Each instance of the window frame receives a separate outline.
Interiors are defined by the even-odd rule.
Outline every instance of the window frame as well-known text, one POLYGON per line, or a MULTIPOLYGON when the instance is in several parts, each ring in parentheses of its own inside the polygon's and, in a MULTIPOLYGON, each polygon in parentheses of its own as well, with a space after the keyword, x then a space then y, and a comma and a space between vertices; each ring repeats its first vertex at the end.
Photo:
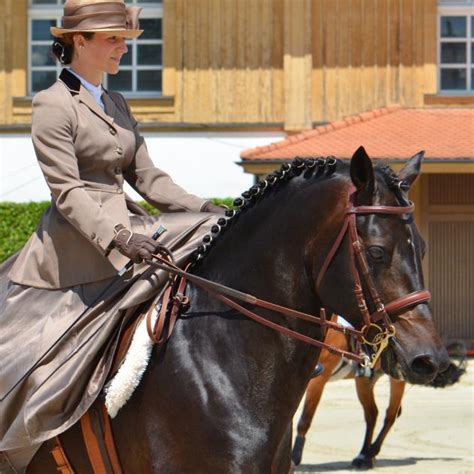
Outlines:
MULTIPOLYGON (((124 71, 128 70, 132 71, 132 91, 120 91, 126 98, 158 98, 163 97, 163 65, 164 61, 163 30, 163 3, 158 1, 152 2, 140 2, 140 0, 130 0, 127 6, 141 6, 143 9, 140 15, 140 20, 153 19, 161 18, 162 26, 162 34, 161 39, 139 39, 127 40, 127 45, 131 54, 132 62, 130 65, 121 64, 120 71, 124 71), (154 91, 136 91, 138 79, 137 72, 142 70, 161 71, 162 79, 161 89, 154 91), (138 46, 141 45, 151 44, 156 45, 161 44, 162 52, 162 60, 160 65, 145 65, 141 66, 137 64, 138 58, 138 46)), ((27 74, 27 91, 30 98, 39 91, 33 91, 33 71, 55 71, 57 78, 64 67, 57 60, 55 65, 47 66, 33 66, 32 61, 32 56, 33 46, 38 45, 46 45, 50 46, 53 40, 33 40, 33 20, 55 20, 57 25, 60 25, 60 21, 63 13, 63 5, 62 0, 53 0, 48 4, 33 4, 33 0, 29 0, 27 13, 28 31, 27 74)), ((103 84, 107 89, 108 78, 105 74, 103 84)))
POLYGON ((466 0, 464 1, 452 2, 442 1, 438 7, 437 26, 437 74, 438 94, 446 96, 470 96, 474 95, 474 75, 473 71, 474 67, 472 50, 474 43, 474 30, 473 26, 474 10, 474 0, 466 0), (458 16, 466 18, 466 36, 461 38, 443 38, 441 35, 441 19, 448 16, 458 16), (442 89, 441 74, 443 69, 458 69, 465 68, 466 72, 466 89, 442 89), (460 63, 442 63, 441 52, 441 47, 443 43, 462 43, 466 45, 466 62, 460 63))

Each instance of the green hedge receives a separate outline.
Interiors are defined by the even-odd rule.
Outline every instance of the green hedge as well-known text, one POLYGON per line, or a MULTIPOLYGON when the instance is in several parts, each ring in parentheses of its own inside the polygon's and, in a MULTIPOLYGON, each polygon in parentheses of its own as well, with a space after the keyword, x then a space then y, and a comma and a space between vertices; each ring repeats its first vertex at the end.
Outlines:
MULTIPOLYGON (((4 261, 22 247, 26 242, 35 229, 39 218, 49 205, 49 201, 42 202, 19 203, 7 202, 0 202, 0 262, 4 261)), ((222 199, 216 198, 212 201, 217 204, 224 204, 230 207, 232 206, 233 198, 222 199)), ((159 212, 147 203, 140 202, 150 213, 155 214, 159 212)))
POLYGON ((0 205, 0 261, 4 260, 14 253, 23 246, 36 227, 37 222, 44 211, 49 205, 49 202, 14 203, 8 202, 2 202, 0 205))

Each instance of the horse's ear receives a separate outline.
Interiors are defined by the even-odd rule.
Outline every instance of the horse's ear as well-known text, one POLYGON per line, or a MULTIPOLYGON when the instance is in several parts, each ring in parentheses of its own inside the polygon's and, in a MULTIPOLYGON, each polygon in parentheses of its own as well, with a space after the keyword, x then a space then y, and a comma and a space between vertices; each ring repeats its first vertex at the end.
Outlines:
POLYGON ((406 164, 398 174, 399 178, 409 187, 415 182, 418 177, 420 173, 421 164, 425 153, 425 151, 420 151, 408 160, 406 164))
POLYGON ((360 146, 353 155, 350 164, 350 175, 353 183, 358 191, 356 196, 358 205, 371 205, 373 199, 375 188, 375 181, 373 168, 371 160, 363 146, 360 146))

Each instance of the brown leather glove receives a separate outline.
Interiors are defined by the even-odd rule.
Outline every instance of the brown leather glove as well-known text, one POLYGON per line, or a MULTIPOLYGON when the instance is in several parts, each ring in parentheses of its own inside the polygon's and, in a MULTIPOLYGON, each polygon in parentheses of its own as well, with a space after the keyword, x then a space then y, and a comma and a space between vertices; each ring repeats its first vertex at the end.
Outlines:
POLYGON ((216 205, 210 201, 205 203, 201 209, 202 212, 208 212, 213 213, 220 214, 224 215, 227 209, 228 209, 226 206, 222 205, 216 205))
POLYGON ((123 228, 118 230, 116 236, 112 241, 111 246, 117 249, 119 252, 128 257, 135 263, 140 263, 144 260, 150 259, 153 254, 163 250, 164 248, 160 243, 142 234, 136 233, 132 233, 129 229, 123 228))

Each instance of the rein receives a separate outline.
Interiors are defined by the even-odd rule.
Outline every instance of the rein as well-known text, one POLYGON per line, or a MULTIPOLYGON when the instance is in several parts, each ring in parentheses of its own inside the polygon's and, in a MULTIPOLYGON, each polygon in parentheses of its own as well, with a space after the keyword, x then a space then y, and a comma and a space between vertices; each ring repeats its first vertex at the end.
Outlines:
MULTIPOLYGON (((431 295, 428 290, 419 290, 384 304, 371 277, 363 246, 359 238, 356 223, 356 216, 372 214, 399 215, 414 213, 414 205, 411 201, 407 206, 355 206, 355 188, 351 187, 343 224, 322 266, 317 278, 316 287, 318 291, 322 281, 336 253, 348 233, 350 241, 350 263, 354 284, 354 293, 365 324, 361 331, 327 320, 325 308, 321 308, 319 317, 272 303, 223 285, 189 273, 181 269, 168 259, 156 254, 149 263, 158 268, 187 280, 206 291, 221 302, 259 323, 283 334, 311 345, 325 349, 332 353, 355 361, 364 367, 373 368, 392 337, 396 334, 389 316, 402 313, 415 306, 429 301, 431 295), (372 356, 345 351, 271 321, 246 308, 234 300, 265 309, 287 316, 317 324, 326 330, 330 328, 349 335, 364 344, 372 347, 372 356), (370 314, 362 285, 362 277, 365 282, 376 311, 370 314)), ((175 298, 183 298, 184 294, 178 293, 175 298)), ((184 282, 179 288, 185 288, 184 282)))
MULTIPOLYGON (((326 319, 326 313, 324 308, 321 309, 320 317, 319 317, 282 306, 257 298, 253 295, 247 294, 226 286, 189 273, 181 269, 162 256, 155 254, 152 261, 147 262, 152 265, 169 273, 180 276, 200 288, 205 290, 217 299, 248 317, 263 325, 271 328, 281 333, 314 346, 326 349, 333 353, 353 360, 362 364, 367 361, 367 356, 354 354, 350 352, 344 351, 329 345, 323 342, 289 329, 283 326, 268 320, 251 311, 233 300, 231 298, 253 306, 271 310, 280 314, 307 321, 348 334, 359 339, 363 338, 363 332, 355 329, 341 325, 326 319)), ((180 298, 183 295, 177 294, 176 297, 180 298)))

